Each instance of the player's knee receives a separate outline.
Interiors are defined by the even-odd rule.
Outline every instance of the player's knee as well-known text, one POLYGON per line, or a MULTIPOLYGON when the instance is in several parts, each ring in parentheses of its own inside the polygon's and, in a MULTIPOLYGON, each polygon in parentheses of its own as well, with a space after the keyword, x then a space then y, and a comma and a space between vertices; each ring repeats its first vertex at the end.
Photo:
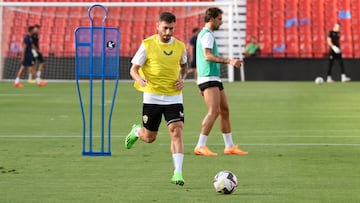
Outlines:
POLYGON ((218 108, 210 108, 208 111, 209 116, 215 117, 216 118, 220 113, 220 109, 218 108))
POLYGON ((153 143, 156 139, 156 137, 149 137, 148 141, 146 142, 149 143, 153 143))
POLYGON ((182 133, 183 126, 183 122, 179 122, 181 121, 173 123, 172 123, 168 125, 168 127, 169 131, 173 138, 176 138, 181 137, 182 133))
POLYGON ((145 134, 145 136, 143 136, 143 141, 149 143, 151 143, 155 141, 157 136, 157 132, 153 131, 146 131, 145 134))
POLYGON ((142 140, 147 143, 152 143, 156 140, 156 136, 147 136, 142 140))

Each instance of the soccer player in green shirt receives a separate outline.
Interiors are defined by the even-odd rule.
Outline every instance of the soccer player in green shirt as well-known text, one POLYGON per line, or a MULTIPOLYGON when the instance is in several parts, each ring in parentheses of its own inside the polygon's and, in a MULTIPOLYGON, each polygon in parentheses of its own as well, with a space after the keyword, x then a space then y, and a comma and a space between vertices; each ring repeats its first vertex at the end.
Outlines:
POLYGON ((220 128, 222 132, 225 145, 224 154, 233 154, 244 155, 249 153, 239 149, 238 146, 233 143, 229 115, 229 107, 223 85, 220 79, 220 63, 229 64, 240 69, 242 61, 238 59, 231 59, 219 57, 217 45, 213 32, 218 29, 222 23, 222 10, 218 8, 210 8, 206 10, 204 19, 205 21, 205 26, 198 35, 196 51, 196 59, 198 74, 197 83, 202 94, 208 109, 208 113, 203 120, 198 142, 194 150, 195 155, 212 156, 216 156, 217 154, 211 151, 206 145, 207 139, 214 124, 215 120, 219 117, 220 121, 220 128))

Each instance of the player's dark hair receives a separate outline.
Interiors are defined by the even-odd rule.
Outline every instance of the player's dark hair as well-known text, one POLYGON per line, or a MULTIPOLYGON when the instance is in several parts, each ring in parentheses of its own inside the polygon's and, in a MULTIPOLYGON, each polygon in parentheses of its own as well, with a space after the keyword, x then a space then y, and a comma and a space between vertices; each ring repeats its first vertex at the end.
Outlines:
POLYGON ((200 28, 196 27, 192 29, 192 33, 194 34, 198 32, 200 30, 198 29, 200 28))
POLYGON ((220 9, 216 7, 211 7, 213 8, 208 8, 205 13, 204 19, 205 23, 209 22, 212 19, 214 19, 220 15, 223 14, 223 11, 220 9))
POLYGON ((162 12, 159 17, 159 22, 175 23, 176 22, 176 18, 175 15, 169 12, 162 12))
POLYGON ((28 26, 28 32, 32 32, 32 31, 34 28, 34 26, 28 26))
POLYGON ((41 26, 38 24, 36 24, 32 27, 37 28, 39 29, 41 26))

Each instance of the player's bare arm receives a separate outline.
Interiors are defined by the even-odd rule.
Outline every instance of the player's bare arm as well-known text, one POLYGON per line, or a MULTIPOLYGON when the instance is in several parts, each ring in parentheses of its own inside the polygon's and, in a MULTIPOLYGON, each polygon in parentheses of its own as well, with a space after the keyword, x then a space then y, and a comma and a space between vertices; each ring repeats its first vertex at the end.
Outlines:
POLYGON ((144 78, 140 76, 139 71, 140 66, 136 64, 133 64, 130 70, 130 74, 133 79, 138 82, 140 86, 145 87, 147 83, 147 80, 144 78))
POLYGON ((206 48, 202 51, 204 51, 205 60, 213 62, 220 63, 229 64, 237 68, 240 68, 242 64, 242 61, 239 59, 232 59, 224 58, 217 56, 212 53, 212 49, 206 48))
MULTIPOLYGON (((192 51, 189 51, 189 61, 193 61, 195 57, 192 51)), ((189 45, 189 50, 191 50, 195 47, 193 45, 189 45)))
POLYGON ((187 64, 185 63, 186 64, 181 64, 180 67, 180 78, 176 81, 175 86, 177 90, 182 90, 184 86, 184 82, 186 78, 187 74, 187 64))
POLYGON ((25 42, 23 45, 23 50, 21 54, 21 63, 23 63, 25 59, 26 49, 27 49, 27 45, 25 42))

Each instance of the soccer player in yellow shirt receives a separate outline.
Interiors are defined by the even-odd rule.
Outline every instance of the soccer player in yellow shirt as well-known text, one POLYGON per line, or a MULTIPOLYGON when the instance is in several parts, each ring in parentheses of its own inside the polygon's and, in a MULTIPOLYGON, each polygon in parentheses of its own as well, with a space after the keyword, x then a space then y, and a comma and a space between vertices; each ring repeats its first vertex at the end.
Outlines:
POLYGON ((183 186, 185 182, 182 176, 182 168, 184 153, 184 147, 182 138, 182 134, 184 122, 184 116, 182 90, 184 86, 184 80, 186 76, 187 68, 186 48, 184 43, 172 37, 175 26, 176 18, 172 13, 164 12, 160 14, 157 26, 157 34, 151 36, 142 41, 142 43, 132 60, 132 66, 130 72, 131 76, 135 80, 134 87, 138 90, 143 92, 143 105, 142 126, 135 123, 125 140, 125 148, 130 149, 139 138, 143 141, 149 143, 154 142, 157 136, 162 117, 164 115, 171 138, 171 150, 174 166, 174 173, 171 179, 172 183, 183 186))

